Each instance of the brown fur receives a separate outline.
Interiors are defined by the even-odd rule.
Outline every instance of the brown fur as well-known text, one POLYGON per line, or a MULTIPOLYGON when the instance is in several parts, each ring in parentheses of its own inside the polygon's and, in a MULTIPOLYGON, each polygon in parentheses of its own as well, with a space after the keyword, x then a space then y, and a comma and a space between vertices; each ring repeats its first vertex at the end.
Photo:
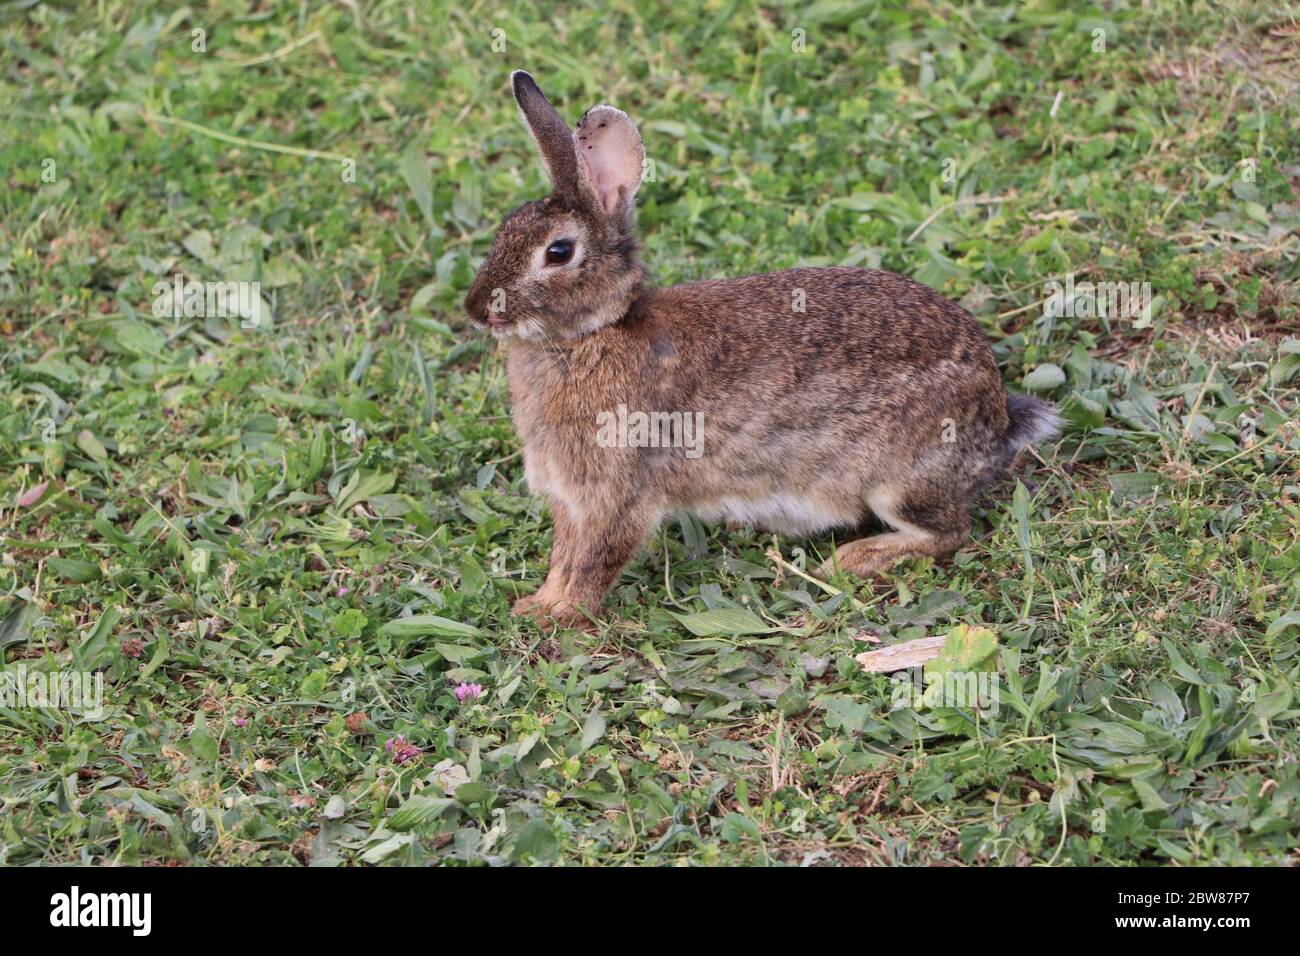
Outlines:
POLYGON ((1009 418, 1005 389, 984 333, 966 311, 919 282, 887 272, 850 268, 803 269, 660 289, 648 288, 633 234, 634 194, 639 181, 640 138, 627 116, 607 106, 586 113, 576 139, 559 133, 558 117, 527 74, 515 74, 516 97, 553 177, 554 195, 521 207, 506 219, 465 303, 471 317, 508 341, 508 372, 515 424, 523 441, 527 481, 550 505, 555 530, 549 575, 538 592, 517 602, 516 610, 573 622, 598 609, 606 590, 667 512, 676 508, 799 534, 859 525, 873 510, 894 531, 843 544, 829 567, 876 575, 904 556, 950 554, 969 534, 969 504, 978 490, 999 476, 1019 447, 1052 434, 1054 418, 1045 403, 1018 397, 1009 418), (621 405, 631 410, 703 414, 703 455, 691 457, 680 447, 603 447, 597 443, 597 416, 621 405), (539 266, 543 249, 560 238, 576 239, 580 251, 567 266, 539 266), (504 297, 505 310, 491 312, 493 294, 504 297))

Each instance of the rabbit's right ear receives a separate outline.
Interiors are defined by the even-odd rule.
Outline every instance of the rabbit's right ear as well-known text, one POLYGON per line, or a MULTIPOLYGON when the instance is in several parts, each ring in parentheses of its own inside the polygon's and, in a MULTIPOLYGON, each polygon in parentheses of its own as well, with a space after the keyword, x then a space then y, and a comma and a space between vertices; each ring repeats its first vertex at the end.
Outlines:
POLYGON ((569 199, 577 198, 578 172, 573 133, 544 95, 530 74, 518 69, 510 75, 514 97, 539 150, 556 194, 569 199))

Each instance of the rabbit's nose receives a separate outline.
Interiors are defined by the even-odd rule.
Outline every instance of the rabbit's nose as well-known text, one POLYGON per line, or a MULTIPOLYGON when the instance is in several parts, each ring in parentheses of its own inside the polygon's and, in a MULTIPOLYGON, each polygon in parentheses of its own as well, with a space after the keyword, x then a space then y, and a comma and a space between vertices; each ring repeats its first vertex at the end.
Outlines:
POLYGON ((505 289, 491 281, 476 281, 472 287, 464 302, 465 309, 472 320, 480 325, 496 328, 502 328, 510 324, 510 319, 505 313, 505 289))
POLYGON ((481 324, 487 324, 489 319, 490 291, 487 287, 475 284, 467 295, 464 301, 464 307, 471 320, 481 324))

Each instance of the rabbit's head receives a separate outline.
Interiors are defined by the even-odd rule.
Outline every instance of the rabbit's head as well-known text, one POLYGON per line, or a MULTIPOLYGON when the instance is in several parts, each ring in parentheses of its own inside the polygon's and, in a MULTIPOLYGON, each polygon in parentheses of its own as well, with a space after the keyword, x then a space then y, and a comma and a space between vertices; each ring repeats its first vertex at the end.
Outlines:
POLYGON ((472 321, 499 336, 538 341, 575 339, 622 318, 645 275, 637 259, 634 231, 635 195, 642 180, 644 152, 638 129, 625 113, 609 105, 599 105, 587 111, 571 131, 528 73, 518 70, 512 74, 513 93, 526 124, 535 141, 554 188, 550 196, 521 205, 505 218, 466 298, 465 307, 472 321))

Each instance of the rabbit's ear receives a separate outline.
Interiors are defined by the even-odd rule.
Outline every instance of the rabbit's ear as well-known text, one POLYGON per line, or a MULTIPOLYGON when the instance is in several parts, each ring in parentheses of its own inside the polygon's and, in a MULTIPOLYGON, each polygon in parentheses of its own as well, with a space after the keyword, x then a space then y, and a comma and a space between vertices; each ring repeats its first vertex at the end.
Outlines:
POLYGON ((530 74, 518 69, 510 75, 514 97, 538 148, 556 193, 570 197, 576 196, 578 185, 578 175, 573 133, 544 95, 530 74))
POLYGON ((584 196, 599 214, 629 223, 634 207, 634 198, 643 176, 644 150, 641 137, 635 125, 626 113, 610 105, 599 105, 587 111, 579 122, 576 132, 579 183, 584 196))

